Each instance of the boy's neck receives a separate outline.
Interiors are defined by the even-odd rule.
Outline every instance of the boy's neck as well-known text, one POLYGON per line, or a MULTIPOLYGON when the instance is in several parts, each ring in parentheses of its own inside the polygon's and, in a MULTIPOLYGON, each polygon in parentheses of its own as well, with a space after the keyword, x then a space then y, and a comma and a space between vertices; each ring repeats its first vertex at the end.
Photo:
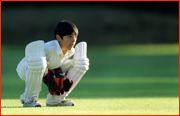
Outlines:
POLYGON ((66 50, 62 50, 64 57, 67 52, 67 48, 66 50))

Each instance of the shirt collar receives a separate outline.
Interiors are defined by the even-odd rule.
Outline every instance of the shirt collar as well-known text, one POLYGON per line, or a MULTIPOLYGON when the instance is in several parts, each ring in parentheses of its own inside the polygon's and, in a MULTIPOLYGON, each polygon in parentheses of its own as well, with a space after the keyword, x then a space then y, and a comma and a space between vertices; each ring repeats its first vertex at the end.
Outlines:
MULTIPOLYGON (((63 53, 60 46, 59 42, 56 40, 55 41, 57 54, 58 55, 62 54, 63 56, 63 53)), ((70 56, 71 56, 75 53, 75 49, 73 47, 72 49, 67 51, 67 55, 70 56)))

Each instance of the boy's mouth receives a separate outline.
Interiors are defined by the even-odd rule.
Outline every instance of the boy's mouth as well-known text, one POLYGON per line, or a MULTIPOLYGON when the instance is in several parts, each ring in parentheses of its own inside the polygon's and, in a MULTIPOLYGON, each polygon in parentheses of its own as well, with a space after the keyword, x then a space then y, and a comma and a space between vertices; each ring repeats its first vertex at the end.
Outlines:
POLYGON ((73 44, 68 45, 72 47, 75 45, 73 44))

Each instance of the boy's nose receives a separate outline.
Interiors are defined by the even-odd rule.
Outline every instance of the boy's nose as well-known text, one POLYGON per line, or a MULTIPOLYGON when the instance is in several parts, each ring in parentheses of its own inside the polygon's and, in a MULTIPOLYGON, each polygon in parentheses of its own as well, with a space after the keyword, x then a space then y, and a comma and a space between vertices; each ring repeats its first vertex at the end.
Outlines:
POLYGON ((73 40, 74 43, 76 41, 76 37, 73 37, 72 41, 73 40))

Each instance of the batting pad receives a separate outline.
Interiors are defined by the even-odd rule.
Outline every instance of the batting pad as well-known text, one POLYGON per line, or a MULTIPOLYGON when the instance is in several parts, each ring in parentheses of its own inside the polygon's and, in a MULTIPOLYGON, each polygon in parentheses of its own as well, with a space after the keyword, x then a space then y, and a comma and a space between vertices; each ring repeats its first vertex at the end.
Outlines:
POLYGON ((85 42, 81 42, 77 44, 75 48, 75 53, 73 59, 73 67, 69 69, 69 72, 67 74, 67 78, 68 78, 74 82, 72 86, 68 92, 65 94, 69 94, 75 87, 79 82, 83 76, 89 68, 89 59, 87 57, 87 43, 85 42))
POLYGON ((26 58, 30 57, 34 57, 45 56, 44 49, 44 41, 40 40, 36 41, 35 41, 28 44, 25 49, 25 54, 26 58))
POLYGON ((78 43, 75 47, 75 53, 73 58, 76 58, 74 59, 79 58, 86 58, 87 56, 87 43, 85 42, 82 42, 78 43))
POLYGON ((89 59, 87 57, 87 43, 85 42, 82 42, 78 43, 75 47, 75 53, 73 59, 73 67, 80 68, 86 70, 90 69, 89 68, 89 59))
POLYGON ((39 40, 31 43, 26 46, 25 52, 26 58, 25 56, 28 66, 26 72, 26 86, 25 91, 23 95, 21 95, 21 100, 25 102, 25 103, 29 101, 32 97, 35 97, 37 101, 40 90, 41 92, 42 78, 44 73, 47 66, 47 63, 44 50, 44 41, 39 40))
POLYGON ((68 94, 72 91, 79 82, 83 76, 85 74, 86 70, 84 70, 77 68, 71 68, 68 73, 67 76, 67 77, 69 80, 73 80, 74 83, 73 84, 69 91, 66 93, 68 94))

